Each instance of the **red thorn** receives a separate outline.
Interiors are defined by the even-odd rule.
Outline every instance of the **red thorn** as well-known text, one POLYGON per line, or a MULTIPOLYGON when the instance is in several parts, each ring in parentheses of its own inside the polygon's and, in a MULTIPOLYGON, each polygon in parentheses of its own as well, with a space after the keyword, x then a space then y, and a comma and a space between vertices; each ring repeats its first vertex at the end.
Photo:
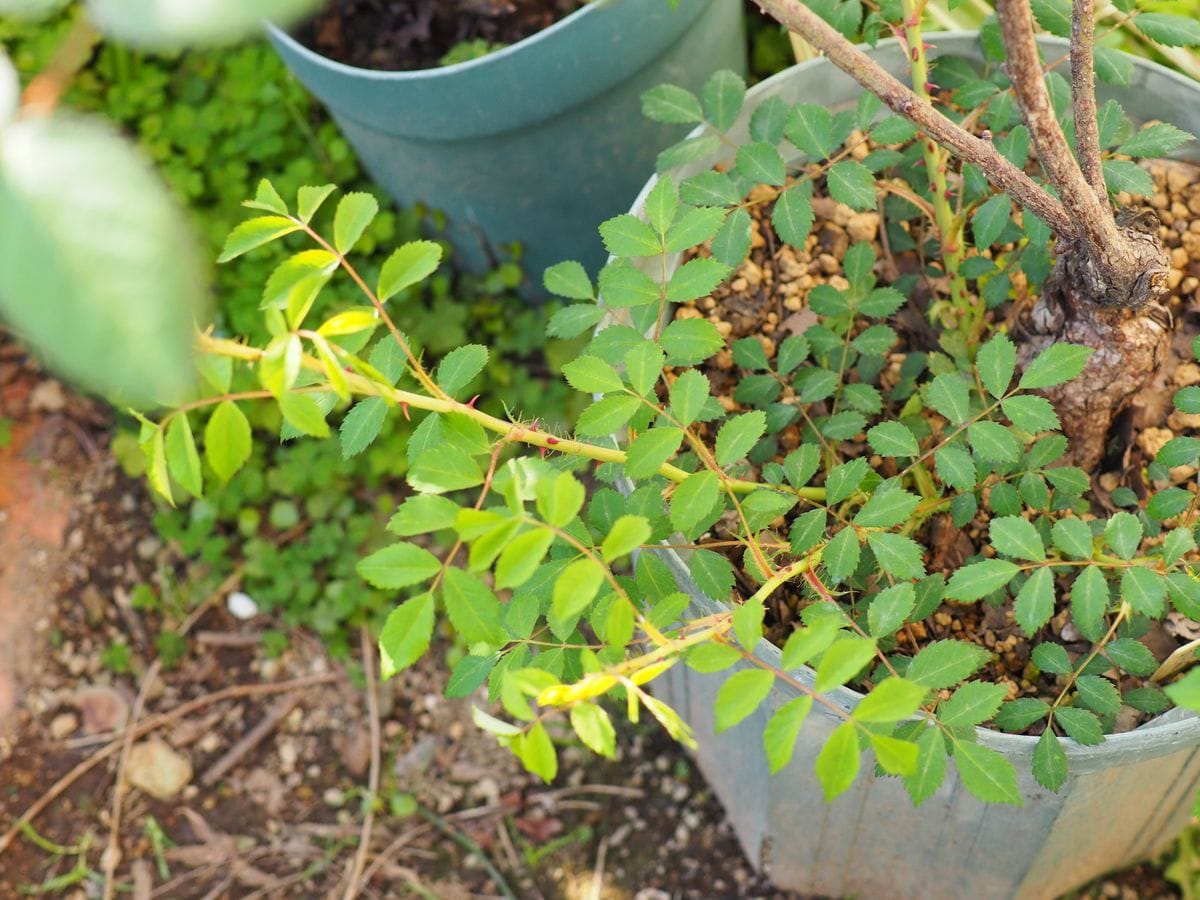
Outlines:
POLYGON ((911 49, 911 58, 913 62, 919 61, 919 57, 920 51, 916 48, 911 49))
POLYGON ((545 458, 547 452, 547 448, 543 447, 539 447, 539 453, 541 458, 545 458))
POLYGON ((481 395, 477 394, 470 399, 466 404, 467 407, 474 409, 476 403, 480 396, 481 395))
POLYGON ((402 412, 406 420, 411 421, 409 410, 409 406, 407 402, 402 401, 400 404, 402 412))
POLYGON ((529 430, 533 432, 537 432, 538 428, 537 428, 539 420, 535 418, 529 426, 529 430))
POLYGON ((926 93, 931 95, 936 93, 938 89, 938 85, 932 82, 926 81, 924 87, 926 93))
POLYGON ((548 436, 546 440, 548 445, 553 446, 559 443, 558 439, 552 436, 548 436))

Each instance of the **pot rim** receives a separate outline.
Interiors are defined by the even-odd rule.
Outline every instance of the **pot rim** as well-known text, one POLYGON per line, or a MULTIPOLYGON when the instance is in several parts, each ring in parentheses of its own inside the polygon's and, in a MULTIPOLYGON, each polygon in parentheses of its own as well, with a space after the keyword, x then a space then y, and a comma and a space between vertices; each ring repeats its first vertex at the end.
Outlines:
MULTIPOLYGON (((1071 774, 1093 771, 1127 757, 1155 757, 1200 744, 1200 715, 1174 707, 1130 731, 1105 735, 1102 744, 1082 745, 1066 737, 1061 738, 1062 745, 1072 765, 1071 774), (1148 737, 1156 743, 1147 748, 1148 737)), ((790 67, 750 88, 735 129, 748 121, 747 112, 756 98, 764 94, 770 96, 774 88, 801 75, 822 70, 833 65, 826 57, 818 57, 790 67)), ((693 583, 683 556, 665 542, 663 546, 651 550, 673 568, 682 588, 709 613, 730 609, 728 605, 706 596, 693 583)), ((976 733, 980 743, 1016 759, 1031 758, 1039 737, 1013 734, 977 726, 976 733)), ((959 30, 928 33, 933 56, 962 54, 964 48, 978 48, 979 30, 959 30)), ((1157 63, 1125 54, 1149 75, 1174 81, 1195 95, 1200 105, 1200 83, 1157 63)), ((866 695, 843 686, 822 694, 848 712, 866 695)), ((781 649, 762 637, 754 653, 779 666, 781 649)), ((654 173, 632 203, 630 213, 635 215, 644 208, 647 197, 659 180, 659 175, 654 173)), ((872 57, 901 47, 898 39, 880 40, 876 47, 859 46, 872 57)), ((1039 34, 1039 44, 1065 49, 1070 46, 1067 39, 1039 34)), ((809 688, 815 683, 815 670, 805 666, 794 671, 809 688)), ((692 165, 701 172, 728 154, 720 150, 713 157, 692 165)), ((794 696, 802 695, 796 688, 776 680, 774 689, 794 696)), ((704 134, 705 126, 700 124, 687 137, 695 137, 704 134)), ((624 490, 632 484, 622 478, 618 485, 624 490)), ((611 310, 601 324, 615 320, 611 310)))
POLYGON ((550 25, 512 44, 478 58, 448 65, 408 70, 383 70, 350 65, 325 56, 299 41, 287 30, 269 21, 263 23, 270 36, 310 63, 344 75, 396 82, 433 80, 501 63, 509 57, 541 42, 555 39, 558 33, 573 26, 577 20, 598 9, 622 2, 622 0, 585 0, 582 6, 550 25))

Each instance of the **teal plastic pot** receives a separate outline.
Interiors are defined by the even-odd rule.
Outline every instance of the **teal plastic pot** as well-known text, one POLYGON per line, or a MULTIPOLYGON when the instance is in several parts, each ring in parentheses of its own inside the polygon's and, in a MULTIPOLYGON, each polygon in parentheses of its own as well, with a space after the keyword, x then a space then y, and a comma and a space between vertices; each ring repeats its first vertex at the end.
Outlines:
MULTIPOLYGON (((677 710, 696 732, 698 764, 721 801, 749 859, 779 887, 810 895, 908 900, 1050 899, 1108 871, 1151 857, 1174 838, 1190 818, 1200 783, 1200 718, 1177 709, 1093 747, 1063 740, 1071 773, 1057 794, 1038 786, 1029 770, 1036 738, 979 729, 979 742, 1007 756, 1018 770, 1023 806, 985 805, 964 788, 951 763, 942 787, 919 807, 914 807, 898 778, 877 777, 868 755, 853 786, 829 804, 813 772, 815 758, 829 735, 845 719, 817 703, 804 723, 791 763, 774 777, 769 774, 762 745, 763 731, 774 711, 802 693, 794 686, 776 681, 768 698, 737 726, 716 734, 713 711, 716 695, 729 673, 702 674, 678 664, 651 683, 657 695, 677 710)), ((1161 119, 1200 136, 1200 83, 1138 58, 1128 87, 1100 86, 1101 100, 1116 98, 1134 120, 1161 119)), ((827 61, 819 58, 785 71, 752 89, 731 138, 745 141, 752 109, 770 97, 842 108, 857 101, 863 89, 827 61)), ((686 615, 694 620, 728 610, 727 605, 703 594, 690 577, 684 550, 656 549, 692 600, 686 615)), ((928 35, 932 54, 982 59, 976 33, 940 33, 928 35)), ((867 52, 896 77, 907 77, 907 56, 893 39, 867 52)), ((733 151, 725 146, 712 157, 672 172, 677 181, 728 160, 733 151)), ((841 687, 825 696, 844 711, 852 710, 863 695, 841 687)), ((780 664, 780 649, 761 639, 754 653, 776 668, 780 664)), ((1041 41, 1047 59, 1065 55, 1066 42, 1048 37, 1041 41)), ((790 674, 811 689, 815 675, 807 666, 790 674)), ((630 211, 639 215, 656 179, 651 179, 630 211)), ((613 310, 609 322, 626 321, 627 310, 613 310)), ((1195 142, 1182 148, 1182 156, 1200 154, 1195 142)), ((645 271, 657 278, 659 261, 655 257, 645 271)), ((667 278, 681 260, 668 259, 667 278)))
POLYGON ((269 27, 271 40, 295 76, 325 104, 373 178, 403 207, 419 202, 446 212, 449 238, 466 267, 482 272, 504 257, 501 246, 520 241, 528 295, 537 294, 544 268, 564 259, 578 259, 595 272, 606 258, 596 229, 600 222, 629 208, 659 152, 687 130, 651 122, 640 114, 640 93, 665 81, 696 89, 718 68, 745 71, 743 11, 739 0, 682 0, 674 11, 665 0, 602 0, 585 6, 534 36, 481 59, 435 69, 399 72, 363 70, 320 57, 279 28, 269 27))

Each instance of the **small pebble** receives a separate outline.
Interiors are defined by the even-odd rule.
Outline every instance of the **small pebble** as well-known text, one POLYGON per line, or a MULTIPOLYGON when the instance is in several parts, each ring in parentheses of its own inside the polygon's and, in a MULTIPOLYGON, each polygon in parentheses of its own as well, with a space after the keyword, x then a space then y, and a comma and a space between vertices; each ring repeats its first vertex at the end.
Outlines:
POLYGON ((343 805, 345 801, 345 795, 343 791, 337 788, 329 788, 324 791, 322 798, 326 805, 333 807, 339 807, 343 805))
POLYGON ((247 593, 237 591, 231 593, 227 599, 227 608, 232 615, 241 620, 247 620, 259 614, 259 609, 255 601, 247 593))
POLYGON ((78 719, 73 713, 64 713, 54 717, 49 726, 49 731, 52 738, 57 741, 63 740, 74 732, 78 727, 78 719))

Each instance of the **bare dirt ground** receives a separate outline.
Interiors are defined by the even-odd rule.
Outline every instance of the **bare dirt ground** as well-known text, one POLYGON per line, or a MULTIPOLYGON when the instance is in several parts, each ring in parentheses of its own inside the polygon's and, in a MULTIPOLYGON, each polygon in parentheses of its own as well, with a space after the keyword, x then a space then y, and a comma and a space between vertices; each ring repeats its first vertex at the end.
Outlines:
POLYGON ((5 344, 0 413, 10 423, 11 437, 0 457, 0 898, 26 893, 85 898, 120 893, 138 897, 344 897, 353 880, 362 896, 574 898, 787 897, 751 871, 709 790, 683 752, 654 727, 627 731, 617 762, 600 761, 578 748, 564 750, 560 777, 550 786, 532 777, 469 720, 472 701, 442 698, 447 670, 438 647, 420 665, 381 685, 358 659, 331 660, 315 637, 293 632, 288 650, 273 658, 262 648, 269 617, 235 618, 226 607, 237 577, 215 586, 155 537, 150 522, 153 505, 141 483, 127 478, 106 452, 105 413, 36 371, 13 344, 5 344), (162 666, 161 634, 181 635, 172 666, 162 666), (155 584, 160 600, 152 607, 138 601, 138 585, 155 584), (373 782, 379 789, 368 827, 363 800, 373 782))

